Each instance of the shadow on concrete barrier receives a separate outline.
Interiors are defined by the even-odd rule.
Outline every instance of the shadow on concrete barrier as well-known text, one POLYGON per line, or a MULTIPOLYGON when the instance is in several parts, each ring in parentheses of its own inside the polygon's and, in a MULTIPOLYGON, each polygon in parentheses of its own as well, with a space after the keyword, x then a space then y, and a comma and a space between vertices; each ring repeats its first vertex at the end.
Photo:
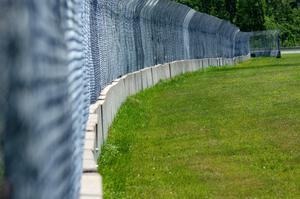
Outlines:
POLYGON ((125 75, 120 78, 115 80, 109 85, 103 89, 98 99, 94 104, 90 106, 89 117, 86 130, 84 151, 83 156, 83 173, 81 183, 81 199, 96 199, 103 198, 102 184, 102 180, 98 170, 97 159, 101 153, 101 148, 108 137, 109 128, 112 124, 115 117, 118 111, 127 98, 128 97, 153 86, 163 80, 167 80, 188 72, 192 72, 206 68, 210 66, 217 66, 234 65, 247 60, 251 57, 249 56, 244 56, 232 58, 211 58, 188 60, 184 60, 176 61, 147 68, 125 75))

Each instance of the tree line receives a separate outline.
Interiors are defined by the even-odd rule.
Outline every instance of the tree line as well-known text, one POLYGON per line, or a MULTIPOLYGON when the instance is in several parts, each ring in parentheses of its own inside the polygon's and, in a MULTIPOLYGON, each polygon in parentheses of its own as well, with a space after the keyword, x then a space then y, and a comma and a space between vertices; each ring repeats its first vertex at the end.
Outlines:
POLYGON ((282 46, 288 47, 291 46, 300 46, 300 0, 174 0, 180 3, 184 4, 198 11, 206 13, 230 21, 241 29, 241 31, 257 31, 273 29, 280 30, 281 40, 282 46))

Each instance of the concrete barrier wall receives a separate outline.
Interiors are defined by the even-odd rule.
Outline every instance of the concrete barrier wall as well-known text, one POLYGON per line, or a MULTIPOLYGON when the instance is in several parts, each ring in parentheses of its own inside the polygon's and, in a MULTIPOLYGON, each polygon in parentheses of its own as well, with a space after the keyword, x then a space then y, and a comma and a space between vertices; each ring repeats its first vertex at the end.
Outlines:
POLYGON ((153 82, 152 68, 150 67, 148 68, 144 68, 146 69, 141 70, 142 80, 142 85, 143 89, 146 89, 152 87, 154 83, 153 82))
POLYGON ((109 128, 112 124, 115 117, 119 109, 128 97, 137 93, 143 90, 151 87, 161 81, 169 79, 185 73, 204 69, 210 66, 221 66, 237 64, 250 58, 250 56, 244 56, 240 57, 237 57, 233 59, 227 58, 212 58, 188 60, 183 60, 155 66, 143 69, 139 71, 127 74, 120 78, 115 80, 109 85, 103 89, 96 103, 90 106, 90 114, 86 130, 84 151, 83 164, 83 173, 81 185, 81 199, 84 199, 88 197, 94 199, 103 197, 102 191, 101 178, 97 171, 97 159, 101 152, 101 148, 108 137, 109 128))
POLYGON ((154 85, 163 80, 165 80, 170 79, 171 75, 170 77, 170 64, 162 64, 164 65, 159 65, 152 67, 151 66, 152 73, 153 83, 154 85))

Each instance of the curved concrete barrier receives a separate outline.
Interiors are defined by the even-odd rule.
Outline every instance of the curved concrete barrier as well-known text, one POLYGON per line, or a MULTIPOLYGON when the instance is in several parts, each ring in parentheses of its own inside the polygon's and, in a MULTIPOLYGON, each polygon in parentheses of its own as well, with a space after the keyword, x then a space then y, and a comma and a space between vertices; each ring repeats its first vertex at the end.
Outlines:
POLYGON ((233 65, 245 61, 251 57, 249 56, 244 56, 232 58, 212 58, 189 60, 185 60, 175 61, 170 63, 162 64, 147 68, 125 75, 120 78, 115 80, 109 85, 103 89, 96 103, 90 106, 90 114, 86 130, 84 151, 83 156, 83 172, 81 184, 81 199, 98 199, 103 197, 102 186, 102 180, 100 175, 97 171, 97 159, 101 152, 101 148, 105 142, 108 136, 108 131, 119 109, 128 97, 137 93, 156 84, 162 80, 166 80, 188 72, 192 72, 206 68, 210 66, 216 66, 233 65))

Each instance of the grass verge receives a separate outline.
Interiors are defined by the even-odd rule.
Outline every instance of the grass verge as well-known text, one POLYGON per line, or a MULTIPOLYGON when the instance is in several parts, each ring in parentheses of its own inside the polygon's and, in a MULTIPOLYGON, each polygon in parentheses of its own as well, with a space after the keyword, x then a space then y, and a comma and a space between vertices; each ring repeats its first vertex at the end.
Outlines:
POLYGON ((154 87, 129 98, 120 110, 110 130, 109 138, 103 149, 99 164, 99 170, 103 177, 105 198, 182 198, 300 198, 300 55, 284 55, 282 59, 268 58, 257 58, 238 65, 234 67, 212 68, 194 73, 186 74, 166 82, 161 83, 154 87))

